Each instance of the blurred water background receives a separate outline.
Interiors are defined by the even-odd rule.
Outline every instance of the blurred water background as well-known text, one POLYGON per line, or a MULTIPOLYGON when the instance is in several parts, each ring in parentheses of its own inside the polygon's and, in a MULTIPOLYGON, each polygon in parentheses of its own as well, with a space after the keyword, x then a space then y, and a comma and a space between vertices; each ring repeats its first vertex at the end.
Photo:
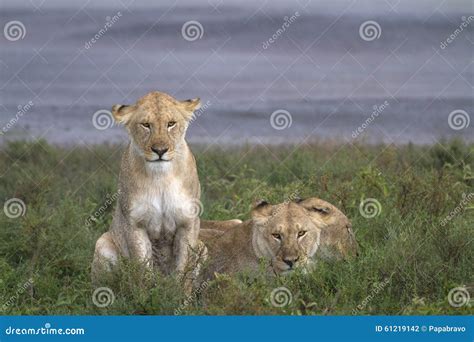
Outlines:
POLYGON ((449 113, 463 110, 461 119, 473 119, 473 65, 474 23, 468 20, 474 14, 472 1, 281 1, 94 1, 86 2, 1 0, 0 5, 0 21, 2 28, 11 21, 21 21, 25 29, 22 39, 11 41, 1 35, 0 66, 0 128, 5 128, 1 140, 44 138, 58 144, 90 144, 123 141, 126 135, 117 125, 100 130, 95 127, 93 117, 97 111, 108 110, 115 103, 131 103, 151 90, 165 91, 181 99, 200 97, 204 106, 188 130, 189 141, 197 143, 241 144, 247 142, 278 143, 300 143, 318 140, 330 140, 427 144, 445 138, 457 137, 474 141, 473 122, 458 129, 451 128, 449 113), (378 37, 372 40, 361 39, 360 26, 369 19, 379 25, 378 37), (182 31, 184 23, 197 20, 198 37, 184 37, 182 31), (271 118, 274 111, 283 115, 280 128, 271 118), (92 40, 109 23, 107 32, 92 40), (469 22, 461 32, 454 33, 464 22, 469 22), (455 33, 452 43, 445 41, 455 33))

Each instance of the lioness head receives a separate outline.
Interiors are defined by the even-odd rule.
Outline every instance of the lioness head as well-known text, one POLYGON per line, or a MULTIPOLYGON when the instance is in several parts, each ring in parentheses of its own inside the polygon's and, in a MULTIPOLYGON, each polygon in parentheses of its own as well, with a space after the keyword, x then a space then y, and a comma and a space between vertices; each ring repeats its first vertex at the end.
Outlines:
POLYGON ((251 212, 253 228, 253 243, 254 249, 257 255, 271 261, 272 268, 277 273, 284 273, 292 270, 298 267, 307 266, 312 262, 312 258, 318 249, 320 242, 320 233, 325 224, 322 220, 318 220, 311 217, 308 214, 309 209, 297 203, 292 202, 273 205, 261 200, 251 212))
POLYGON ((184 143, 185 133, 189 122, 192 117, 194 111, 198 109, 200 105, 200 100, 196 99, 181 101, 175 99, 169 95, 159 92, 152 92, 139 99, 134 105, 114 105, 112 109, 112 114, 117 122, 125 125, 128 131, 134 145, 139 153, 144 157, 146 161, 151 163, 170 162, 179 152, 180 148, 184 143))
POLYGON ((321 234, 321 242, 317 254, 322 257, 329 260, 336 259, 344 259, 350 257, 356 256, 358 252, 358 245, 352 227, 350 220, 335 206, 325 201, 315 197, 297 201, 297 203, 307 209, 309 217, 317 224, 323 220, 324 224, 321 234))

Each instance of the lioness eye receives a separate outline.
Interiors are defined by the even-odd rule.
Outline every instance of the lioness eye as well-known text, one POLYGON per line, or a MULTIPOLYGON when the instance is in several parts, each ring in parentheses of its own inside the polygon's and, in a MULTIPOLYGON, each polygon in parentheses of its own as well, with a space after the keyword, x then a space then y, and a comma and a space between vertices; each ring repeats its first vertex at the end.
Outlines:
POLYGON ((281 235, 276 233, 271 235, 273 236, 273 237, 279 240, 281 240, 281 235))
POLYGON ((150 124, 148 123, 141 123, 142 126, 146 128, 150 128, 150 124))
POLYGON ((298 237, 301 237, 305 235, 306 233, 306 231, 299 231, 298 233, 298 237))
POLYGON ((176 122, 175 121, 172 121, 168 122, 168 128, 171 128, 175 126, 176 124, 176 122))

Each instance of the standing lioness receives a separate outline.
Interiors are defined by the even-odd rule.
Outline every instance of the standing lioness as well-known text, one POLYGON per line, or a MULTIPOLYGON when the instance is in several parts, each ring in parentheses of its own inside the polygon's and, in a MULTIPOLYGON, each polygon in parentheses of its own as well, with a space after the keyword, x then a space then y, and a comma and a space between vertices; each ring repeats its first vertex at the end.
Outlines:
POLYGON ((135 258, 168 274, 174 271, 181 275, 187 265, 189 252, 197 246, 199 227, 200 186, 194 157, 185 140, 185 134, 194 110, 199 109, 200 99, 179 101, 168 95, 160 92, 152 92, 138 100, 135 105, 114 105, 111 111, 116 121, 126 126, 130 138, 130 142, 122 157, 119 181, 119 198, 110 230, 99 238, 96 245, 92 270, 94 279, 117 262, 118 257, 135 258))

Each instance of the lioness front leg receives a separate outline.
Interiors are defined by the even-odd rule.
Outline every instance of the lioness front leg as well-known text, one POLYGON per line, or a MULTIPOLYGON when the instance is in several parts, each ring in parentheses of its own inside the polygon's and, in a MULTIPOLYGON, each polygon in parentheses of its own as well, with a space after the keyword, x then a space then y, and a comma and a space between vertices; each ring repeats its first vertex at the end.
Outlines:
POLYGON ((119 257, 119 252, 113 240, 110 232, 106 232, 97 240, 95 248, 94 257, 92 264, 92 283, 96 285, 100 283, 108 273, 112 271, 114 266, 116 265, 119 257))
POLYGON ((190 223, 179 227, 175 235, 173 248, 176 262, 175 265, 175 271, 178 277, 178 279, 182 284, 186 295, 190 295, 192 293, 193 283, 197 277, 197 273, 199 273, 199 266, 195 261, 191 260, 191 252, 195 252, 198 243, 199 223, 199 218, 190 223))
POLYGON ((144 229, 140 228, 136 228, 131 231, 129 240, 130 252, 130 256, 136 260, 144 263, 147 267, 152 268, 153 265, 152 260, 152 246, 151 242, 147 233, 144 229))
POLYGON ((175 258, 175 272, 182 276, 185 271, 188 264, 190 250, 196 247, 199 229, 199 219, 189 222, 178 227, 178 228, 174 238, 173 250, 175 258))

